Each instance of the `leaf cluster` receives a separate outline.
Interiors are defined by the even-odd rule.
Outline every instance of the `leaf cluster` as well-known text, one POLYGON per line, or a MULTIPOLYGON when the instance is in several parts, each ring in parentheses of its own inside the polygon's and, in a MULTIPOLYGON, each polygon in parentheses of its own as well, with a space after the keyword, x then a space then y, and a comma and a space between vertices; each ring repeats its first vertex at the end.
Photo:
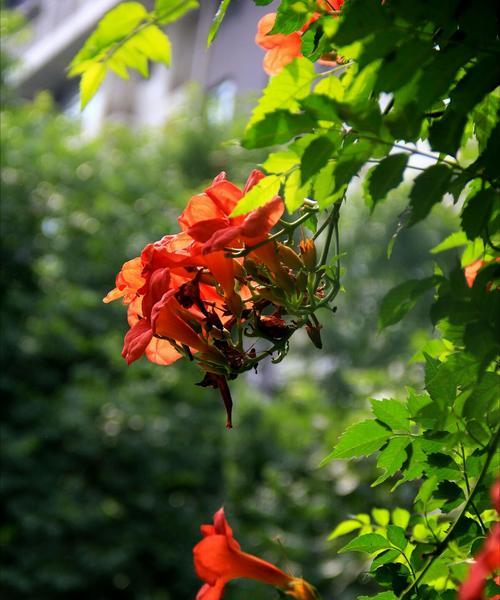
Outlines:
POLYGON ((99 22, 95 31, 89 36, 84 45, 74 58, 69 67, 69 76, 81 76, 80 83, 81 105, 83 109, 96 93, 107 75, 110 70, 123 79, 129 79, 128 69, 134 69, 144 77, 148 77, 149 69, 148 61, 154 61, 169 66, 171 58, 171 45, 168 37, 161 27, 178 19, 188 11, 198 6, 197 0, 156 0, 154 10, 148 11, 142 3, 132 1, 121 3, 105 15, 99 22))

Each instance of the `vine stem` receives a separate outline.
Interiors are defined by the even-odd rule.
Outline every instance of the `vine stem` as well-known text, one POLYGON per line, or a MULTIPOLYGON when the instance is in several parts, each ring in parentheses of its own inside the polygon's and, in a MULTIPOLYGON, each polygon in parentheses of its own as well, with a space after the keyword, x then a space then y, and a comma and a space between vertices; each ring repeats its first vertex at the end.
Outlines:
POLYGON ((301 224, 309 219, 312 214, 314 214, 315 210, 309 209, 300 217, 294 221, 289 223, 284 223, 282 228, 264 240, 252 246, 248 246, 242 249, 225 248, 225 250, 228 256, 235 258, 243 257, 255 250, 279 238, 287 233, 289 234, 295 230, 301 224))
MULTIPOLYGON (((340 214, 340 206, 341 202, 335 204, 330 215, 327 220, 328 222, 326 237, 320 260, 318 265, 325 265, 328 258, 328 255, 333 235, 336 231, 340 214)), ((317 273, 315 284, 315 289, 318 285, 322 274, 317 273)), ((338 245, 338 235, 336 235, 336 241, 338 245)))
POLYGON ((419 574, 409 587, 400 594, 399 600, 407 597, 416 588, 428 571, 434 562, 446 549, 450 540, 452 537, 456 528, 472 502, 475 494, 478 488, 486 475, 488 468, 497 448, 500 438, 500 427, 491 440, 485 462, 476 482, 469 495, 459 515, 453 524, 445 537, 438 545, 419 574))

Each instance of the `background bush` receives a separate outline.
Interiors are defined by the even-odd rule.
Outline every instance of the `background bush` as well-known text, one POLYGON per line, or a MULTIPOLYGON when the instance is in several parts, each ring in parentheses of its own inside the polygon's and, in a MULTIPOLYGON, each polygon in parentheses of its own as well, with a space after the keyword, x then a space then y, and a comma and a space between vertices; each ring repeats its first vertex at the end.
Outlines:
MULTIPOLYGON (((406 365, 414 350, 405 341, 431 332, 423 309, 383 334, 376 333, 378 300, 397 282, 431 272, 427 251, 454 224, 454 217, 440 207, 431 219, 400 236, 390 262, 386 257, 387 243, 395 229, 402 203, 396 198, 382 206, 371 221, 354 185, 342 226, 346 292, 340 297, 337 314, 323 312, 325 352, 318 353, 304 337, 293 338, 291 355, 280 365, 243 379, 233 386, 236 429, 225 432, 223 410, 215 393, 193 386, 200 374, 188 363, 161 368, 142 360, 128 368, 120 356, 125 317, 123 306, 101 304, 121 264, 138 253, 144 244, 176 229, 176 217, 188 198, 224 168, 235 182, 241 183, 260 156, 220 142, 234 135, 234 128, 211 125, 206 108, 195 118, 180 117, 153 134, 111 127, 91 142, 82 137, 77 122, 59 113, 45 93, 33 103, 6 105, 2 115, 1 182, 2 212, 2 390, 3 403, 1 491, 6 512, 0 532, 3 560, 0 583, 6 598, 193 599, 198 585, 192 566, 191 549, 199 538, 199 528, 223 502, 243 548, 272 560, 295 573, 302 572, 328 598, 340 594, 347 600, 356 594, 364 566, 335 555, 336 546, 325 538, 340 518, 388 502, 384 485, 374 491, 367 487, 369 463, 355 465, 334 463, 323 469, 316 468, 346 424, 365 413, 367 396, 399 393, 397 388, 416 381, 419 367, 406 365)), ((228 590, 227 598, 276 598, 273 590, 246 582, 228 590)), ((394 494, 391 501, 403 506, 410 499, 394 494)))

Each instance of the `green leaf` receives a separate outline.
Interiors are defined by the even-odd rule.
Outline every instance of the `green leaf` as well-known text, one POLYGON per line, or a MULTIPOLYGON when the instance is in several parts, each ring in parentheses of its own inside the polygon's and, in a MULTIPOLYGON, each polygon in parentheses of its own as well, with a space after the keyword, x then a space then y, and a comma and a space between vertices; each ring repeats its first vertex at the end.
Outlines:
POLYGON ((334 179, 333 175, 335 167, 334 163, 330 162, 315 176, 313 185, 314 189, 314 198, 319 204, 320 208, 324 208, 328 204, 334 189, 334 179))
POLYGON ((459 231, 451 234, 440 243, 431 249, 430 251, 433 255, 447 250, 462 246, 467 244, 467 236, 463 231, 459 231))
POLYGON ((181 18, 186 12, 199 7, 199 2, 196 0, 156 0, 154 14, 160 25, 165 25, 181 18))
POLYGON ((407 456, 405 449, 411 442, 410 436, 406 437, 401 436, 392 438, 380 454, 377 461, 377 466, 385 471, 372 484, 373 488, 395 474, 401 467, 407 458, 407 456))
POLYGON ((497 87, 500 76, 500 68, 497 57, 488 54, 478 59, 456 86, 450 96, 450 102, 443 117, 431 126, 429 134, 429 139, 434 150, 451 155, 455 154, 460 145, 468 114, 486 95, 497 87))
POLYGON ((300 160, 299 156, 291 150, 287 150, 271 153, 262 165, 263 169, 268 173, 273 174, 279 174, 286 173, 299 164, 300 160))
POLYGON ((385 527, 389 524, 390 518, 390 514, 388 510, 386 509, 385 509, 376 508, 372 509, 372 514, 375 521, 375 522, 383 527, 385 527))
POLYGON ((96 29, 89 37, 82 48, 74 58, 70 65, 69 74, 71 76, 79 74, 78 67, 86 61, 92 61, 101 58, 103 53, 115 44, 122 41, 143 21, 147 18, 148 14, 144 6, 137 2, 125 2, 120 4, 106 14, 100 21, 96 29))
POLYGON ((461 219, 462 227, 466 234, 468 239, 473 240, 484 232, 487 226, 491 214, 495 205, 500 209, 500 194, 492 188, 487 188, 479 191, 471 197, 467 199, 466 205, 462 212, 461 219))
POLYGON ((81 108, 82 111, 95 94, 99 88, 106 74, 107 68, 101 63, 95 63, 87 69, 81 78, 80 85, 81 108))
POLYGON ((421 280, 409 280, 401 284, 390 290, 382 300, 379 316, 379 328, 382 329, 398 322, 414 307, 419 297, 423 294, 437 285, 441 280, 440 276, 435 275, 421 280))
POLYGON ((425 59, 429 57, 432 52, 432 43, 428 41, 423 41, 416 37, 412 37, 398 47, 397 52, 390 52, 384 60, 379 70, 374 89, 375 92, 392 92, 399 89, 414 77, 415 73, 422 64, 425 59))
POLYGON ((207 48, 211 45, 217 34, 221 24, 225 16, 227 10, 231 1, 232 0, 221 0, 220 4, 214 17, 208 34, 207 41, 207 48))
POLYGON ((384 399, 380 400, 370 399, 372 410, 377 419, 389 426, 393 430, 407 430, 409 427, 409 412, 406 406, 400 401, 392 399, 384 399))
POLYGON ((287 35, 296 32, 302 28, 311 14, 309 8, 304 0, 282 0, 277 8, 276 21, 270 34, 283 34, 287 35))
POLYGON ((447 192, 452 176, 452 172, 449 167, 443 164, 437 164, 428 168, 416 178, 410 194, 410 204, 412 208, 412 212, 410 224, 414 224, 427 216, 434 204, 440 202, 443 196, 447 192))
POLYGON ((318 137, 309 145, 307 147, 301 159, 301 178, 302 184, 306 182, 325 166, 335 151, 337 145, 331 136, 323 135, 318 137))
POLYGON ((284 198, 286 207, 289 213, 291 214, 297 210, 301 206, 308 195, 311 187, 311 183, 310 181, 301 186, 300 178, 301 174, 299 170, 295 170, 286 179, 284 190, 284 198))
POLYGON ((335 528, 329 536, 328 539, 330 541, 347 534, 352 532, 362 527, 364 525, 359 520, 350 519, 342 522, 335 528))
POLYGON ((500 397, 500 376, 494 372, 486 372, 474 388, 469 396, 466 400, 462 409, 462 415, 468 419, 474 419, 481 415, 487 414, 495 408, 495 402, 498 406, 498 401, 500 397))
POLYGON ((374 533, 369 533, 364 535, 363 535, 356 538, 340 549, 338 552, 343 553, 350 551, 358 551, 373 554, 383 550, 390 549, 391 547, 390 543, 381 535, 374 533))
POLYGON ((490 94, 486 96, 480 104, 476 106, 471 115, 474 126, 474 130, 478 143, 480 153, 484 150, 494 128, 496 124, 500 110, 500 88, 497 88, 490 94))
POLYGON ((310 87, 315 77, 314 64, 306 58, 298 58, 289 64, 277 75, 271 78, 256 106, 248 123, 246 132, 265 117, 269 113, 276 111, 286 109, 291 112, 299 112, 299 107, 298 100, 306 97, 309 93, 310 87))
POLYGON ((338 191, 346 187, 372 154, 374 147, 374 143, 367 140, 360 140, 355 143, 350 144, 344 147, 340 153, 334 169, 334 178, 335 182, 334 191, 338 191))
POLYGON ((277 110, 266 114, 262 119, 247 127, 241 144, 248 149, 253 149, 286 142, 295 136, 311 130, 314 126, 314 122, 308 115, 298 114, 294 114, 286 110, 277 110))
POLYGON ((322 465, 331 460, 357 458, 364 455, 368 456, 376 451, 388 440, 391 432, 374 420, 367 420, 350 426, 342 435, 338 443, 330 455, 323 459, 322 465))
POLYGON ((404 529, 396 525, 389 525, 387 528, 387 538, 394 546, 400 550, 404 550, 408 542, 405 533, 404 529))
POLYGON ((248 193, 243 196, 234 209, 230 216, 233 217, 245 214, 264 205, 278 195, 281 184, 281 178, 276 175, 269 175, 260 180, 248 193))
POLYGON ((408 510, 397 507, 392 512, 392 522, 396 525, 400 527, 405 531, 410 521, 410 514, 408 510))
MULTIPOLYGON (((122 48, 134 49, 143 54, 150 60, 162 63, 169 66, 171 59, 171 45, 169 39, 163 31, 155 25, 149 25, 134 35, 122 48)), ((119 57, 119 49, 113 57, 119 57)))
POLYGON ((369 1, 365 0, 360 2, 346 2, 343 8, 343 18, 339 19, 338 28, 333 37, 333 41, 339 46, 348 45, 369 35, 375 35, 378 31, 381 35, 389 28, 391 24, 390 18, 384 6, 375 0, 369 1))
POLYGON ((371 170, 368 176, 368 189, 372 202, 372 212, 377 203, 384 199, 390 191, 401 183, 408 160, 408 155, 404 153, 391 154, 385 158, 371 170))
MULTIPOLYGON (((373 573, 382 565, 387 563, 392 562, 400 556, 401 551, 394 549, 390 549, 378 555, 373 561, 370 567, 370 572, 373 573)), ((369 598, 365 596, 364 598, 369 598)))

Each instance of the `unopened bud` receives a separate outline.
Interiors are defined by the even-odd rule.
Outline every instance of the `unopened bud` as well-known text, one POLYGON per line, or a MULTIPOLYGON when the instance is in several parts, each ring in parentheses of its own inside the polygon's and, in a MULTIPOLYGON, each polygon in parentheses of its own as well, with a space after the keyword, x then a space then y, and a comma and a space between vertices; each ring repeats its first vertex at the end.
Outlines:
POLYGON ((317 257, 315 244, 313 239, 309 238, 310 239, 301 240, 299 246, 302 260, 309 271, 313 271, 316 267, 316 263, 317 257))
POLYGON ((321 337, 320 330, 323 326, 321 324, 313 325, 307 322, 306 327, 306 331, 309 337, 316 348, 322 349, 322 341, 321 337))
POLYGON ((304 263, 298 255, 293 249, 286 245, 278 242, 278 255, 282 263, 291 269, 295 270, 299 270, 304 268, 304 263))

